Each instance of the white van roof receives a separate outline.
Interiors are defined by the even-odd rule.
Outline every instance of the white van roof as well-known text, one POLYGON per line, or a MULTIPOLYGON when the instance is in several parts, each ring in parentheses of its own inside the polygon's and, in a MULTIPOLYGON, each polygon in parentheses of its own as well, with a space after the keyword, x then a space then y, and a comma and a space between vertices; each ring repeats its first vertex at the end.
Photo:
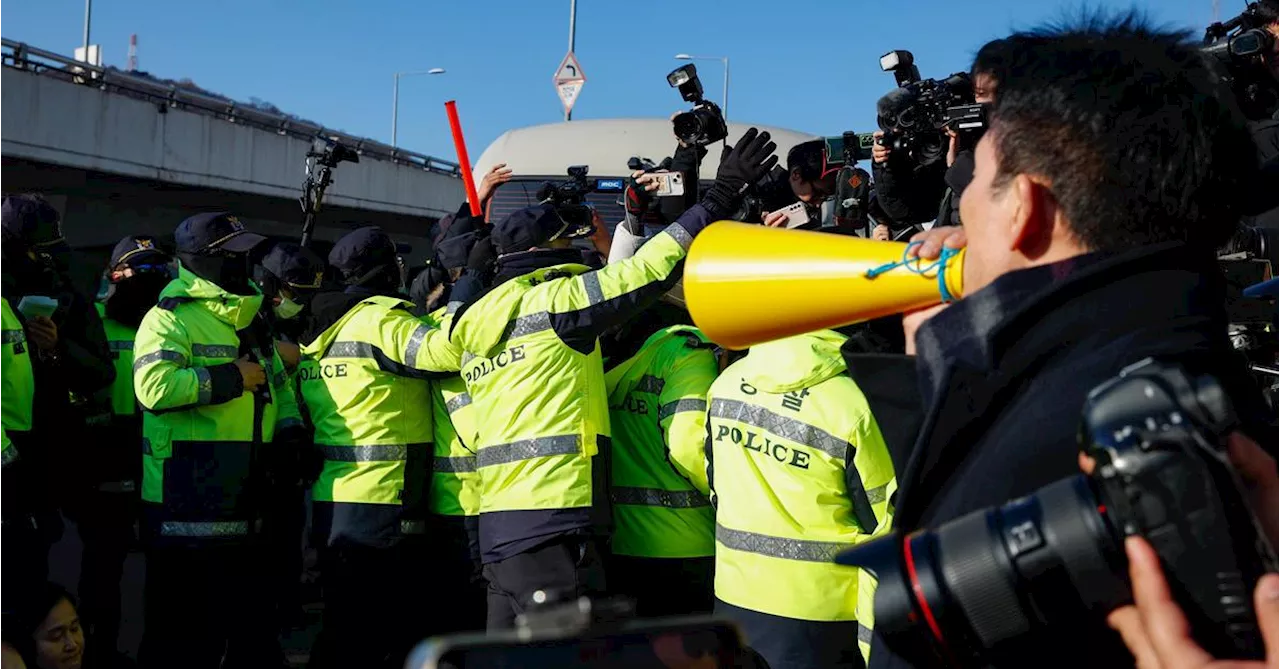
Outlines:
MULTIPOLYGON (((474 163, 473 170, 477 182, 495 163, 504 162, 518 175, 563 176, 568 166, 584 164, 590 166, 590 176, 627 176, 627 160, 634 155, 658 161, 670 155, 676 146, 670 120, 662 118, 635 118, 631 119, 591 119, 539 125, 509 130, 492 142, 474 163)), ((769 126, 754 125, 762 131, 768 131, 778 146, 777 155, 784 165, 787 151, 796 144, 819 138, 817 135, 769 126)), ((705 180, 714 180, 721 144, 717 143, 708 147, 708 157, 702 162, 700 177, 705 180)), ((729 122, 729 143, 741 136, 752 124, 729 122)))

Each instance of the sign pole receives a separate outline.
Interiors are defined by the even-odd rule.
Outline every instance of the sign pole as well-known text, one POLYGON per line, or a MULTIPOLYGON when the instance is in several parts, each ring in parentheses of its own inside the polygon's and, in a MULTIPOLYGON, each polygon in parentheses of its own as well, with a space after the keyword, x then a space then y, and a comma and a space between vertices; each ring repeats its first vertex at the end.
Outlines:
MULTIPOLYGON (((576 0, 570 0, 569 38, 568 51, 571 55, 575 49, 576 25, 576 0)), ((571 121, 571 105, 565 107, 565 121, 571 121)))

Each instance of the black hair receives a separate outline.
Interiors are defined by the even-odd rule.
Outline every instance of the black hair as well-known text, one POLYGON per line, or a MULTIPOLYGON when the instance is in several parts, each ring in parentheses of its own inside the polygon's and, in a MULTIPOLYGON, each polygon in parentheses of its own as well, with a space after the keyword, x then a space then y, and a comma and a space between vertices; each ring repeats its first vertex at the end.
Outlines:
POLYGON ((1052 25, 1006 38, 1005 59, 994 74, 1000 91, 991 109, 990 137, 995 143, 998 165, 994 187, 1005 187, 1015 174, 1033 175, 1045 180, 1078 240, 1092 250, 1119 250, 1152 243, 1182 241, 1215 250, 1231 233, 1240 214, 1241 189, 1249 176, 1254 150, 1239 110, 1213 73, 1188 33, 1149 27, 1141 16, 1131 13, 1110 17, 1097 13, 1065 25, 1052 25))
POLYGON ((820 178, 825 164, 825 140, 813 140, 794 145, 787 153, 787 168, 789 173, 798 170, 800 177, 806 181, 813 181, 820 178))
POLYGON ((16 603, 12 605, 8 602, 5 603, 3 640, 12 646, 30 667, 35 667, 36 649, 34 635, 45 619, 59 602, 65 600, 78 609, 76 599, 63 587, 53 582, 43 582, 27 585, 17 584, 13 586, 17 592, 16 603))
POLYGON ((980 73, 991 76, 1005 68, 1008 60, 1009 42, 1005 39, 996 39, 985 44, 976 52, 970 71, 971 78, 975 80, 980 73))

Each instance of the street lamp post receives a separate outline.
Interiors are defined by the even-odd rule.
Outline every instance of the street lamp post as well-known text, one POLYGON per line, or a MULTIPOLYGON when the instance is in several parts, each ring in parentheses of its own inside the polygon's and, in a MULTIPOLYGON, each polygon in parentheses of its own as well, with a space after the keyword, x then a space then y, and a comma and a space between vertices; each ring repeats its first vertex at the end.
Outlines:
POLYGON ((444 68, 433 68, 429 70, 415 71, 395 73, 393 76, 393 108, 392 137, 391 144, 393 148, 397 148, 398 110, 398 99, 399 81, 401 77, 421 75, 434 75, 446 73, 444 68))
POLYGON ((92 0, 86 0, 84 17, 83 36, 84 62, 89 63, 90 61, 89 53, 91 18, 91 10, 92 0))
POLYGON ((730 72, 729 57, 703 56, 696 56, 685 53, 675 55, 676 60, 717 60, 722 61, 724 68, 724 74, 722 104, 722 113, 727 123, 728 117, 728 96, 730 72))

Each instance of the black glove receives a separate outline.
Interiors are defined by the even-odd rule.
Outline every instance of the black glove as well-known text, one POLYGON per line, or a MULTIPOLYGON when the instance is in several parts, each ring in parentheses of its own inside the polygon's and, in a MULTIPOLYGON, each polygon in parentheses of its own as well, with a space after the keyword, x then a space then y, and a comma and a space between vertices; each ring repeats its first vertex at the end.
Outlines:
POLYGON ((724 158, 718 168, 716 180, 701 202, 714 219, 728 216, 738 209, 748 188, 771 170, 778 160, 774 153, 777 147, 771 140, 768 132, 760 132, 755 128, 750 128, 724 158))

